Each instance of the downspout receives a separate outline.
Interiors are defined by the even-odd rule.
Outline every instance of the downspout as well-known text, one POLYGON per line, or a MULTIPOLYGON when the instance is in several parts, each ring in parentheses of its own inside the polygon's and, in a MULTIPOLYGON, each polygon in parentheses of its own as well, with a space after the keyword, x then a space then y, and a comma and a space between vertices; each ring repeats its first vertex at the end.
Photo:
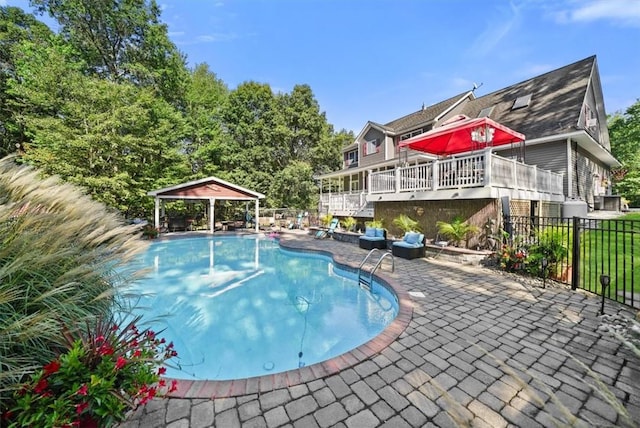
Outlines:
POLYGON ((567 151, 567 199, 573 198, 573 181, 572 162, 571 139, 567 137, 567 145, 566 143, 567 151))

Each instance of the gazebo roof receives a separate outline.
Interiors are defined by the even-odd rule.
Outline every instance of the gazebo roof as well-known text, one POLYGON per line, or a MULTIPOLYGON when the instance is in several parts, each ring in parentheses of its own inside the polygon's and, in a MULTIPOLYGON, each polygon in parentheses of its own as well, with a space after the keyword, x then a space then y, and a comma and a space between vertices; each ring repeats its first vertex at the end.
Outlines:
POLYGON ((151 191, 146 194, 161 199, 202 199, 253 200, 265 198, 265 195, 228 182, 216 177, 213 176, 205 178, 151 191))

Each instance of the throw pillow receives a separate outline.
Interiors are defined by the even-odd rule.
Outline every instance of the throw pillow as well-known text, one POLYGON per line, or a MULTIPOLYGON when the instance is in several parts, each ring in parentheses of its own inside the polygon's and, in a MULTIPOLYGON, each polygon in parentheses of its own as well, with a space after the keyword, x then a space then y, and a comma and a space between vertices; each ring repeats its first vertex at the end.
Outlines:
POLYGON ((421 234, 414 232, 407 232, 404 237, 403 239, 406 243, 411 244, 416 244, 420 242, 419 239, 419 235, 421 234))
POLYGON ((376 232, 375 228, 367 227, 366 226, 365 232, 365 236, 368 237, 374 237, 376 236, 376 232))
POLYGON ((375 231, 375 236, 378 237, 384 237, 384 229, 380 228, 376 228, 375 231))

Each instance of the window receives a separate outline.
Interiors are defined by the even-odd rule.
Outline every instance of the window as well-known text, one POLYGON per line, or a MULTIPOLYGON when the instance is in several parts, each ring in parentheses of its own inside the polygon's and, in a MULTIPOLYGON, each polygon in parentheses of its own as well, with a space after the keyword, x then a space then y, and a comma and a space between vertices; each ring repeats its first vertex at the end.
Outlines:
POLYGON ((357 150, 353 150, 346 153, 345 154, 345 166, 349 167, 350 166, 357 164, 358 160, 357 155, 357 150))
POLYGON ((521 96, 516 99, 512 107, 512 110, 527 107, 530 103, 532 96, 532 94, 526 94, 528 95, 521 96))
POLYGON ((364 155, 368 155, 377 153, 379 150, 379 148, 377 144, 378 140, 374 139, 375 140, 366 141, 364 145, 364 155))
POLYGON ((419 129, 401 135, 400 139, 401 141, 414 137, 414 136, 422 134, 424 132, 423 129, 419 129))
POLYGON ((588 128, 595 128, 597 125, 597 119, 595 113, 586 103, 584 107, 585 111, 584 113, 585 119, 585 127, 588 128))
POLYGON ((495 106, 495 105, 492 106, 483 108, 478 115, 478 118, 487 117, 489 117, 493 110, 495 106))
POLYGON ((350 191, 354 192, 355 191, 359 191, 359 181, 357 173, 356 175, 351 175, 350 178, 350 191))

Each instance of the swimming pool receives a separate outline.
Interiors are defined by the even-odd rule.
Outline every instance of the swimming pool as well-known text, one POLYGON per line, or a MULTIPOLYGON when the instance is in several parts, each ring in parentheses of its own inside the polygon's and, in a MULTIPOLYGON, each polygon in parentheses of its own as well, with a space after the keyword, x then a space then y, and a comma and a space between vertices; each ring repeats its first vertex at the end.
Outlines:
POLYGON ((140 261, 151 270, 148 276, 133 285, 133 295, 140 295, 136 311, 143 314, 146 319, 154 319, 154 326, 167 341, 173 341, 179 354, 179 368, 168 367, 166 376, 180 379, 213 380, 237 379, 277 373, 314 364, 344 353, 366 342, 380 333, 398 314, 398 302, 395 295, 384 286, 374 282, 371 292, 360 288, 355 273, 339 268, 326 256, 283 249, 272 239, 258 235, 243 236, 203 237, 154 242, 140 261))

